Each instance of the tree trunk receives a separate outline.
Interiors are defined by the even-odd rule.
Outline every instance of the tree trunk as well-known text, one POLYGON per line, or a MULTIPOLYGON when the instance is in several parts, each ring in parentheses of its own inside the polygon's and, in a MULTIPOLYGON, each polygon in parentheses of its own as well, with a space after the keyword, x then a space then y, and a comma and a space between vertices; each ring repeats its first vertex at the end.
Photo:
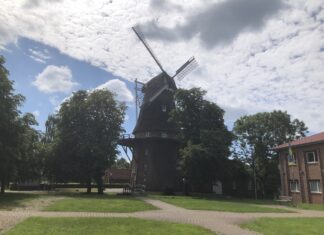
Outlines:
POLYGON ((87 194, 90 194, 91 192, 91 179, 89 179, 87 183, 87 194))
POLYGON ((5 181, 3 178, 1 181, 1 194, 4 194, 5 192, 5 181))
POLYGON ((97 180, 98 194, 103 194, 104 189, 103 186, 103 182, 102 177, 98 177, 97 180))

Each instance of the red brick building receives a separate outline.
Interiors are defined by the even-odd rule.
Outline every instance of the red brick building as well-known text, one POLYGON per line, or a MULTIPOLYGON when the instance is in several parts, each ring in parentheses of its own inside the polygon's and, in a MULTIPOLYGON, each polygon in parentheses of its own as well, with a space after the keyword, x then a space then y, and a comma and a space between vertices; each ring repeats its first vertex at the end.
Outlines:
POLYGON ((286 196, 291 196, 294 202, 299 203, 314 203, 323 204, 324 200, 323 196, 324 168, 324 132, 299 139, 290 143, 292 149, 293 155, 292 157, 288 157, 289 144, 288 143, 280 145, 274 149, 278 151, 279 157, 279 166, 281 178, 281 195, 286 196))

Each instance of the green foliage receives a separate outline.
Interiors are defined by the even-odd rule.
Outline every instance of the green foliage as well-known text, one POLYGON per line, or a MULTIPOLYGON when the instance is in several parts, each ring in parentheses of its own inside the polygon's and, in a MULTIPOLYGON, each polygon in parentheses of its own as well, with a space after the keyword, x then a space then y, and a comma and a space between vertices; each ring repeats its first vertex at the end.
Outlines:
POLYGON ((58 113, 54 116, 50 116, 46 124, 46 130, 45 139, 48 143, 49 153, 49 158, 47 164, 47 168, 50 175, 55 176, 56 182, 77 181, 83 183, 87 183, 91 192, 91 182, 93 178, 98 184, 98 193, 103 193, 103 185, 102 178, 105 170, 115 162, 117 153, 117 141, 122 131, 121 125, 124 119, 125 107, 124 103, 119 103, 115 101, 113 93, 107 90, 97 90, 89 92, 80 90, 62 104, 58 113))
POLYGON ((255 221, 245 224, 241 225, 241 227, 256 231, 265 235, 306 235, 304 234, 310 235, 314 235, 323 234, 324 228, 324 218, 262 218, 255 221))
POLYGON ((297 119, 291 120, 290 116, 287 112, 278 111, 259 113, 253 115, 240 117, 235 123, 233 129, 236 139, 234 146, 234 156, 245 162, 251 167, 251 172, 255 169, 257 184, 257 186, 260 196, 265 197, 265 196, 272 197, 277 190, 279 186, 280 179, 278 169, 278 160, 276 154, 272 149, 274 147, 278 145, 304 136, 307 131, 307 128, 303 122, 297 119))
POLYGON ((123 169, 130 169, 130 163, 123 158, 119 158, 119 160, 118 158, 114 164, 113 164, 112 168, 123 169))
POLYGON ((44 218, 34 217, 32 218, 28 218, 4 234, 9 235, 24 234, 28 235, 49 234, 72 235, 85 235, 89 234, 98 235, 130 235, 128 234, 137 235, 153 235, 151 234, 160 235, 170 234, 179 235, 194 235, 198 234, 203 235, 211 235, 215 233, 197 226, 185 224, 180 224, 167 222, 129 218, 44 218))
POLYGON ((9 74, 8 70, 4 67, 5 59, 0 55, 0 170, 1 192, 4 193, 5 185, 9 183, 10 180, 21 181, 34 179, 39 176, 40 165, 38 165, 38 156, 37 152, 38 150, 39 136, 38 132, 33 129, 32 126, 37 124, 33 115, 28 113, 21 117, 21 114, 18 108, 21 106, 25 98, 22 95, 14 93, 13 82, 8 79, 9 74))
POLYGON ((225 178, 225 165, 228 163, 229 149, 232 139, 232 135, 224 124, 224 111, 214 103, 206 101, 203 96, 207 93, 198 88, 194 88, 189 90, 178 89, 175 95, 176 107, 171 113, 171 119, 176 125, 179 133, 178 137, 181 143, 180 156, 180 168, 184 177, 192 183, 197 191, 211 190, 211 182, 217 179, 222 180, 225 178))

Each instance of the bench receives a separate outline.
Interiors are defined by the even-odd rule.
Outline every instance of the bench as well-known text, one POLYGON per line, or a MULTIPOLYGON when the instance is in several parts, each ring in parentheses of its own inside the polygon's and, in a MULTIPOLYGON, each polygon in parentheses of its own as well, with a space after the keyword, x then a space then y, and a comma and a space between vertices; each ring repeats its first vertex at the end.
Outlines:
POLYGON ((284 204, 288 204, 292 202, 292 197, 290 196, 286 196, 283 195, 279 196, 279 197, 276 201, 280 203, 281 205, 281 203, 284 204))

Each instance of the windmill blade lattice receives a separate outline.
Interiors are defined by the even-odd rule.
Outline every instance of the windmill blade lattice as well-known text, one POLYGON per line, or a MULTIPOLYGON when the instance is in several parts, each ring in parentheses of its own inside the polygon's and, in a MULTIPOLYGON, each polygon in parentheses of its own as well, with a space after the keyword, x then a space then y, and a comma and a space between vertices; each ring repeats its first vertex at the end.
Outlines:
POLYGON ((164 70, 161 64, 157 58, 154 54, 152 48, 150 47, 143 34, 139 29, 138 27, 132 27, 133 30, 137 36, 144 45, 155 61, 163 73, 164 71, 164 70))
POLYGON ((191 72, 198 67, 198 64, 194 57, 191 57, 188 61, 183 64, 176 72, 176 74, 172 77, 177 77, 179 81, 180 81, 191 72))

